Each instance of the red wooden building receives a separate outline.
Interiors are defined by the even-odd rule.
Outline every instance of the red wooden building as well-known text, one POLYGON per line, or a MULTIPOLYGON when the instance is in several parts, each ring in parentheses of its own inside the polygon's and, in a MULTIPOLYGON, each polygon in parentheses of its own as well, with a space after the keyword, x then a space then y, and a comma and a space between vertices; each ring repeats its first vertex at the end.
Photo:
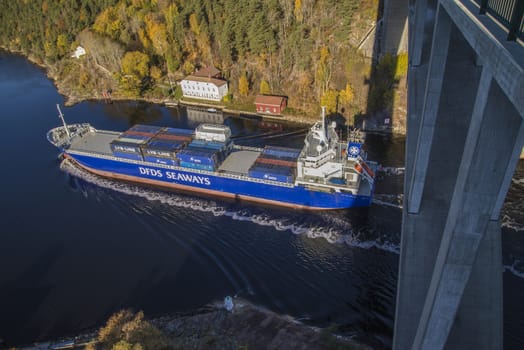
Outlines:
POLYGON ((287 105, 287 97, 280 96, 266 95, 258 95, 255 100, 256 109, 258 113, 264 113, 280 115, 284 109, 287 105))

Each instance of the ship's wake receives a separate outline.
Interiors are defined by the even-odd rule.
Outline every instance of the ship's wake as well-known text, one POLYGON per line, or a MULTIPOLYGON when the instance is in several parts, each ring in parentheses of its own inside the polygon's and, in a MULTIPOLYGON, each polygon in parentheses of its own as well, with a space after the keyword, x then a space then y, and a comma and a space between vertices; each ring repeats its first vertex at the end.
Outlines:
MULTIPOLYGON (((296 212, 272 210, 266 210, 256 207, 232 205, 211 200, 182 195, 172 192, 166 192, 104 178, 81 169, 66 159, 61 164, 61 169, 74 177, 102 188, 129 195, 142 197, 150 201, 156 201, 171 207, 186 208, 196 211, 208 213, 214 216, 225 216, 238 221, 248 221, 261 226, 271 227, 277 231, 288 231, 296 235, 303 235, 309 238, 322 238, 333 244, 345 244, 349 246, 367 249, 374 248, 398 254, 399 252, 398 234, 392 238, 388 234, 376 233, 368 226, 360 224, 355 226, 348 218, 330 212, 320 213, 313 213, 306 215, 302 212, 296 212)), ((88 196, 87 190, 82 190, 83 196, 88 196)), ((135 208, 134 211, 140 211, 140 208, 135 208)))
POLYGON ((403 208, 403 194, 374 194, 373 199, 373 203, 379 205, 391 207, 401 209, 403 208))
MULTIPOLYGON (((332 244, 339 244, 366 249, 374 248, 396 254, 400 252, 400 233, 384 232, 374 226, 374 221, 378 220, 382 213, 369 222, 359 223, 354 223, 352 218, 338 212, 329 212, 309 213, 273 210, 261 208, 254 206, 233 204, 169 192, 165 192, 105 178, 90 173, 76 166, 66 158, 61 165, 61 169, 76 178, 98 187, 133 196, 138 196, 145 199, 158 202, 169 207, 190 209, 194 211, 208 213, 216 217, 228 217, 233 220, 250 222, 260 226, 270 227, 277 231, 288 232, 297 235, 302 235, 312 239, 321 238, 332 244)), ((403 194, 375 194, 373 202, 374 206, 379 209, 393 211, 397 214, 402 207, 403 194)), ((501 219, 502 226, 517 231, 523 231, 522 223, 512 215, 515 205, 505 205, 501 219)), ((524 278, 524 266, 517 257, 504 266, 505 270, 520 278, 524 278)), ((146 210, 136 206, 133 210, 140 214, 152 214, 146 210)), ((88 196, 88 191, 80 187, 84 196, 88 196)))
POLYGON ((510 265, 504 265, 504 270, 507 271, 520 278, 524 278, 524 262, 521 261, 517 259, 510 265))

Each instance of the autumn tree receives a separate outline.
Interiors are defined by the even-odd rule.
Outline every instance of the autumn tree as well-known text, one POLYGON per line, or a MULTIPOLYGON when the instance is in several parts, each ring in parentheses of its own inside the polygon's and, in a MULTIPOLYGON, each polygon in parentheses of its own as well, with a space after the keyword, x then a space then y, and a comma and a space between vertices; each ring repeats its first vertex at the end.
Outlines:
POLYGON ((265 80, 261 80, 260 85, 260 89, 259 87, 260 94, 270 94, 270 88, 269 83, 265 80))
POLYGON ((342 105, 344 105, 348 106, 353 102, 354 96, 353 88, 351 86, 349 82, 346 85, 345 89, 341 90, 339 94, 340 99, 339 100, 342 105))
POLYGON ((198 20, 194 12, 189 17, 189 23, 191 31, 195 34, 198 35, 200 34, 200 26, 198 22, 198 20))
POLYGON ((195 65, 190 61, 188 60, 184 62, 183 67, 183 71, 185 75, 187 75, 192 74, 195 70, 195 65))
POLYGON ((121 66, 122 64, 122 73, 126 75, 131 75, 135 76, 139 79, 142 79, 148 75, 149 69, 149 57, 145 54, 136 50, 131 52, 127 52, 122 59, 121 66))
POLYGON ((156 66, 152 66, 150 69, 150 76, 157 81, 161 80, 162 76, 162 72, 160 68, 156 66))
POLYGON ((154 48, 155 53, 163 57, 168 48, 167 33, 166 25, 160 21, 157 17, 152 14, 145 15, 144 21, 146 26, 146 32, 152 47, 154 48))
POLYGON ((408 54, 404 52, 403 52, 396 56, 395 79, 399 79, 407 75, 408 69, 408 54))
POLYGON ((63 56, 67 54, 69 49, 68 40, 66 35, 62 33, 57 36, 57 43, 56 41, 57 52, 59 56, 63 56))
POLYGON ((301 0, 295 0, 293 13, 297 21, 301 23, 303 20, 302 8, 302 4, 301 0))
POLYGON ((121 75, 120 84, 124 92, 131 96, 138 96, 145 87, 145 79, 149 73, 149 57, 144 53, 137 51, 133 51, 131 52, 127 52, 122 59, 121 66, 121 75))
POLYGON ((240 95, 245 97, 246 96, 248 95, 249 91, 249 84, 248 79, 245 73, 241 75, 239 79, 238 90, 240 95))
POLYGON ((133 318, 133 314, 128 310, 121 310, 111 316, 103 327, 99 330, 98 335, 98 342, 110 345, 115 344, 120 338, 122 334, 122 327, 129 321, 133 318))
MULTIPOLYGON (((85 58, 77 62, 90 76, 88 80, 85 74, 78 79, 88 89, 98 85, 100 72, 106 73, 103 78, 114 77, 129 97, 143 93, 150 75, 156 79, 165 77, 166 72, 176 79, 194 72, 194 67, 212 64, 220 68, 224 75, 238 83, 243 70, 248 70, 255 81, 264 76, 269 83, 270 90, 289 95, 292 107, 307 109, 315 105, 326 92, 345 81, 352 81, 356 100, 370 96, 368 101, 360 101, 361 106, 367 103, 375 110, 383 109, 392 90, 398 88, 398 82, 404 83, 408 56, 398 56, 392 72, 382 61, 377 76, 377 83, 362 84, 365 73, 356 68, 344 77, 334 78, 334 67, 344 67, 347 57, 357 57, 357 50, 350 45, 377 16, 378 0, 224 0, 218 1, 196 0, 93 0, 71 1, 46 0, 0 1, 0 46, 32 56, 40 63, 52 65, 69 56, 72 42, 78 41, 88 52, 85 58), (136 73, 124 74, 121 65, 124 53, 138 51, 148 56, 151 68, 141 81, 136 73), (83 40, 84 32, 92 34, 88 40, 83 40)), ((339 103, 344 106, 345 92, 341 91, 339 103)), ((116 86, 115 95, 121 91, 116 86)), ((267 91, 257 86, 256 90, 267 91)))
POLYGON ((326 112, 329 113, 333 113, 337 112, 338 94, 337 90, 329 89, 321 96, 321 106, 325 106, 326 108, 326 112))
POLYGON ((180 67, 182 63, 184 37, 184 23, 183 18, 179 11, 178 6, 174 3, 168 6, 164 13, 166 24, 167 39, 169 43, 169 47, 166 52, 166 59, 168 67, 168 71, 174 71, 180 67))
POLYGON ((332 75, 331 67, 330 54, 329 50, 326 46, 322 46, 319 52, 319 58, 317 68, 315 74, 315 79, 317 86, 318 92, 320 96, 323 96, 326 92, 328 90, 331 79, 331 73, 332 75))
POLYGON ((102 12, 97 18, 93 25, 93 29, 98 33, 107 35, 114 39, 118 39, 123 25, 121 18, 119 16, 117 7, 109 7, 102 12))
POLYGON ((100 329, 98 335, 98 342, 102 345, 102 349, 123 350, 162 349, 166 348, 168 344, 167 337, 155 327, 151 323, 144 319, 144 315, 141 311, 135 314, 128 310, 123 310, 116 313, 110 317, 105 326, 100 329))

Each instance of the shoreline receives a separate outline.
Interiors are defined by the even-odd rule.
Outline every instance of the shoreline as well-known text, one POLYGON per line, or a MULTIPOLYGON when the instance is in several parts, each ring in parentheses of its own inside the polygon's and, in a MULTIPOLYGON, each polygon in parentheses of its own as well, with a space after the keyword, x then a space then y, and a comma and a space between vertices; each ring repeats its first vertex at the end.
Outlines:
MULTIPOLYGON (((226 310, 224 302, 216 301, 193 310, 175 313, 146 320, 160 330, 174 348, 240 348, 244 346, 248 348, 315 349, 322 348, 333 348, 363 350, 372 349, 370 345, 354 339, 354 336, 348 336, 337 334, 337 327, 333 325, 325 328, 310 326, 288 315, 278 314, 266 308, 254 304, 242 298, 233 298, 233 306, 231 311, 226 310)), ((19 344, 17 348, 27 350, 47 350, 84 348, 88 345, 94 346, 103 345, 99 342, 98 334, 99 328, 94 328, 73 336, 68 336, 27 344, 19 344)), ((1 349, 8 344, 0 344, 1 349)))
MULTIPOLYGON (((31 55, 27 55, 20 51, 15 51, 0 45, 0 49, 9 54, 18 55, 23 57, 42 70, 55 87, 64 100, 64 106, 69 107, 87 101, 96 101, 101 102, 109 100, 112 101, 137 101, 162 105, 166 107, 175 106, 192 106, 206 108, 217 108, 228 114, 239 115, 246 115, 267 120, 287 122, 305 125, 311 125, 318 120, 318 115, 294 115, 290 114, 274 115, 261 114, 254 112, 241 110, 230 108, 222 104, 212 104, 205 101, 188 101, 183 98, 179 100, 166 98, 154 97, 137 97, 131 98, 117 95, 113 95, 109 98, 96 94, 84 95, 80 96, 67 89, 57 76, 56 67, 45 62, 41 62, 31 55)), ((370 133, 377 133, 387 135, 401 135, 405 136, 405 132, 401 130, 386 129, 380 128, 361 129, 362 131, 370 133)))

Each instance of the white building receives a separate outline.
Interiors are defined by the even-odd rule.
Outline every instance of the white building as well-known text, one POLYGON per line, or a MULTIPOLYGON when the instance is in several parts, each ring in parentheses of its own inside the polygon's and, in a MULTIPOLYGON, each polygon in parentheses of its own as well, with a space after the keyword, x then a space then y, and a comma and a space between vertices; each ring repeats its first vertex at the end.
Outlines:
POLYGON ((81 46, 78 46, 75 51, 70 57, 77 58, 77 59, 86 54, 86 50, 81 46))
POLYGON ((199 71, 198 71, 182 80, 180 84, 182 88, 183 96, 185 97, 209 100, 220 101, 228 92, 228 86, 227 81, 220 78, 220 72, 214 68, 205 68, 199 71))

